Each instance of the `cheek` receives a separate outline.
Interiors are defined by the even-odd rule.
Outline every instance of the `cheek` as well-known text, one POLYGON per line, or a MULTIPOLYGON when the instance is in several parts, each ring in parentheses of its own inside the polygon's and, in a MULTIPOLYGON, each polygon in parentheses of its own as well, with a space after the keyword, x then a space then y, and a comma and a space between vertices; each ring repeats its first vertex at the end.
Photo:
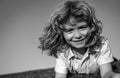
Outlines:
POLYGON ((86 36, 89 34, 89 30, 84 30, 86 31, 84 31, 80 33, 86 36))
POLYGON ((87 32, 85 32, 84 35, 86 36, 90 33, 87 32))
POLYGON ((73 37, 72 34, 68 34, 64 33, 63 35, 66 41, 70 41, 72 38, 73 37))
POLYGON ((85 35, 84 35, 87 40, 90 38, 91 34, 90 32, 86 32, 85 35))

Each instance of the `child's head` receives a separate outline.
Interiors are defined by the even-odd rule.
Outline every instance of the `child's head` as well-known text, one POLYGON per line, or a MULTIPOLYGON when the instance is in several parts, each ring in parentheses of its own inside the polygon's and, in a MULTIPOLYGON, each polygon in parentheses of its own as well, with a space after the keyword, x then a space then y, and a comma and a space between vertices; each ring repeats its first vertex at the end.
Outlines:
POLYGON ((94 8, 92 7, 87 3, 81 0, 75 1, 76 0, 72 1, 67 1, 63 4, 58 7, 54 12, 51 17, 49 21, 49 23, 45 30, 45 35, 43 35, 40 39, 41 43, 40 48, 41 46, 42 50, 50 50, 50 55, 52 55, 56 56, 57 51, 67 47, 70 45, 71 46, 80 48, 85 47, 89 47, 94 45, 99 38, 102 31, 102 26, 100 21, 96 18, 94 8), (78 43, 74 43, 71 41, 79 42, 78 43), (77 41, 80 41, 82 40, 84 41, 80 42, 77 41), (82 44, 78 46, 77 45, 77 44, 82 44))

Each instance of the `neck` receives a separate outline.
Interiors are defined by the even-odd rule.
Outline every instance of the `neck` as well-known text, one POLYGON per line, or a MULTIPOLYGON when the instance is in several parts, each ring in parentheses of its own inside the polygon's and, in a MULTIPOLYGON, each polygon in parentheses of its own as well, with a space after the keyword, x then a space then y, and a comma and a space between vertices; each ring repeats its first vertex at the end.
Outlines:
POLYGON ((84 55, 86 52, 87 48, 86 47, 82 48, 74 48, 73 46, 72 51, 73 49, 73 53, 78 54, 78 53, 82 55, 84 55))

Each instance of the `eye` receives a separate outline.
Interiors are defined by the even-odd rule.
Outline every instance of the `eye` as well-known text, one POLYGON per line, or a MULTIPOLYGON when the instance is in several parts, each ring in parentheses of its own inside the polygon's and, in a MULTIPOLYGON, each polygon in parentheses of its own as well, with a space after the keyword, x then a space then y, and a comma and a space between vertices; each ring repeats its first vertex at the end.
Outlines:
POLYGON ((84 26, 80 26, 79 29, 85 29, 89 27, 86 25, 82 25, 84 26))
POLYGON ((65 31, 66 33, 70 33, 74 30, 72 29, 66 29, 65 31))

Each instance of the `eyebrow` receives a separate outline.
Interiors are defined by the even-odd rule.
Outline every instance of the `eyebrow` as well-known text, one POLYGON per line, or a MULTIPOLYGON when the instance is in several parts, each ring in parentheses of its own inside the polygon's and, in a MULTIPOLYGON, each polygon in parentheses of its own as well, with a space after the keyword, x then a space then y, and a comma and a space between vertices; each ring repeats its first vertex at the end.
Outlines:
POLYGON ((74 25, 70 23, 69 24, 65 24, 64 26, 65 30, 74 28, 75 26, 82 27, 87 27, 89 25, 86 23, 82 23, 84 24, 78 23, 74 24, 74 25))

